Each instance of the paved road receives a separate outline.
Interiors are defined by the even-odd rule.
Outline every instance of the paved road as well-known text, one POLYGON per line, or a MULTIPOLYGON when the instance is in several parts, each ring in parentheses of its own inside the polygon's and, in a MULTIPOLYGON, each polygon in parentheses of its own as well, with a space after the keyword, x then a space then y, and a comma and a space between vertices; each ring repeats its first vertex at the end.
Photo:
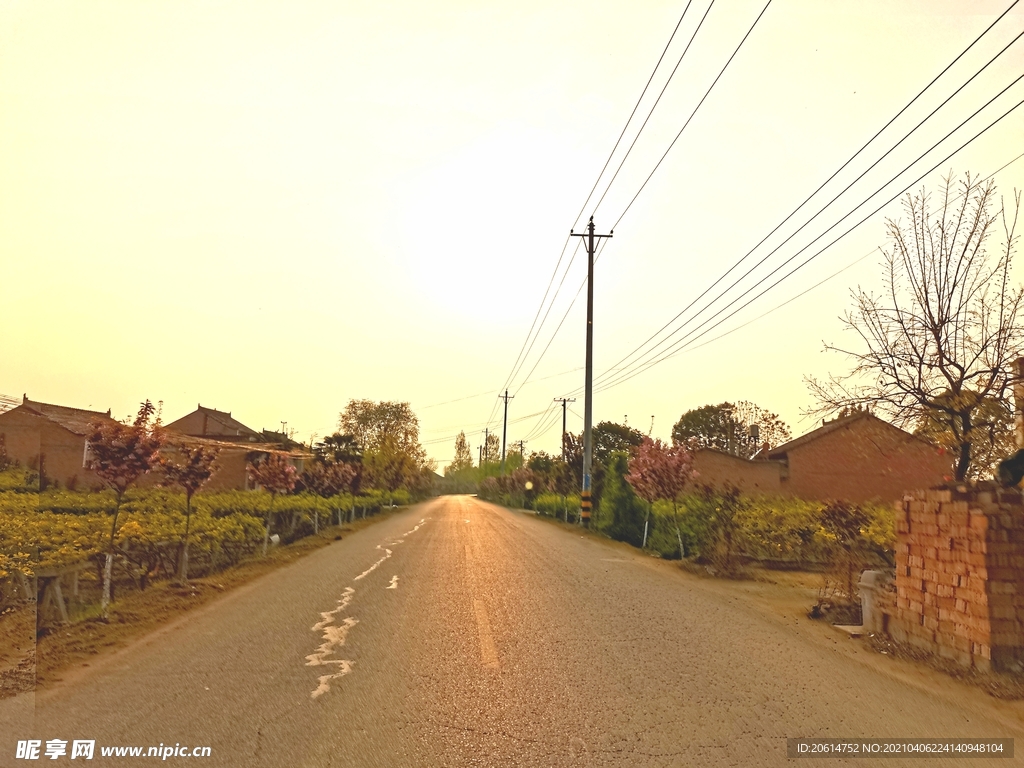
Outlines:
MULTIPOLYGON (((211 758, 168 762, 214 766, 662 766, 776 765, 784 763, 786 736, 925 737, 1021 737, 1021 730, 883 675, 704 587, 703 582, 625 550, 467 497, 449 497, 412 508, 265 577, 48 693, 0 703, 0 765, 31 765, 13 758, 16 739, 95 739, 99 745, 208 744, 211 758)), ((897 760, 898 765, 964 765, 964 760, 897 760)), ((92 764, 125 762, 97 757, 92 764)), ((877 767, 889 761, 863 760, 877 767)))

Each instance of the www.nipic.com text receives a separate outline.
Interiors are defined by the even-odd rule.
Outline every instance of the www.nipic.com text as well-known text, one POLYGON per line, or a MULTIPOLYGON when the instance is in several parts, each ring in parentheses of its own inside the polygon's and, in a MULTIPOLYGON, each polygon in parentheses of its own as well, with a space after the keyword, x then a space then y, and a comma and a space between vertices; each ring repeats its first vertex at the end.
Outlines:
POLYGON ((182 746, 179 742, 172 745, 146 746, 101 746, 97 749, 95 740, 73 740, 51 739, 46 741, 40 740, 18 740, 16 749, 15 758, 28 760, 55 759, 66 756, 70 759, 93 759, 96 754, 105 757, 153 757, 165 760, 170 757, 210 757, 212 748, 208 746, 182 746))

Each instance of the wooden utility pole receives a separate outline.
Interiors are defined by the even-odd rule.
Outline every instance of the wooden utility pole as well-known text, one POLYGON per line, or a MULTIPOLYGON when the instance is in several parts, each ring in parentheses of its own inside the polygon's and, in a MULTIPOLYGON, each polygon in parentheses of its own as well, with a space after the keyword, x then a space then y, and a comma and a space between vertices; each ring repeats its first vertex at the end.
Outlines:
POLYGON ((507 389, 502 397, 500 394, 499 396, 504 402, 504 413, 502 439, 501 464, 501 474, 504 475, 505 471, 506 445, 507 417, 508 401, 515 397, 509 395, 507 389))
POLYGON ((571 230, 570 235, 584 237, 588 255, 586 353, 584 424, 584 449, 581 500, 581 522, 585 527, 589 527, 591 515, 592 503, 591 497, 592 487, 592 422, 593 358, 593 278, 595 247, 595 239, 612 236, 612 232, 606 235, 595 235, 593 216, 591 216, 585 233, 575 233, 571 230))
POLYGON ((554 398, 554 402, 562 402, 563 411, 562 447, 561 455, 563 462, 566 460, 565 441, 567 420, 566 422, 566 410, 568 402, 575 402, 576 398, 554 398))

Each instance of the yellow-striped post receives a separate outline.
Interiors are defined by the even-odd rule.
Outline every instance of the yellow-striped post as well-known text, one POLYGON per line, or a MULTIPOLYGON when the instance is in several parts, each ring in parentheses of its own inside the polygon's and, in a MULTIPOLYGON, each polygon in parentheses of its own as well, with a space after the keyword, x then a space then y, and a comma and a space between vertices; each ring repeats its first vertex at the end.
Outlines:
POLYGON ((592 508, 591 493, 588 489, 582 492, 581 499, 581 523, 585 526, 589 526, 590 522, 592 508))

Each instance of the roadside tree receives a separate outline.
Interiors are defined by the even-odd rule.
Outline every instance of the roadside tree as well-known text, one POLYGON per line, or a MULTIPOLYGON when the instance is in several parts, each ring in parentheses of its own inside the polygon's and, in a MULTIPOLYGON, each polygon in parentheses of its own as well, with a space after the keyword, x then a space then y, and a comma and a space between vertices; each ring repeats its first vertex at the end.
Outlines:
POLYGON ((1021 198, 1017 192, 1010 207, 997 202, 995 185, 967 174, 957 183, 950 174, 934 197, 923 190, 904 199, 905 221, 887 221, 889 244, 883 251, 883 293, 853 290, 854 307, 841 319, 858 343, 849 347, 826 344, 825 349, 843 353, 853 361, 852 371, 824 382, 808 377, 807 383, 818 404, 812 413, 829 414, 851 407, 868 407, 902 427, 928 425, 928 433, 946 433, 939 441, 953 448, 952 474, 958 482, 978 475, 982 468, 976 444, 1000 429, 1000 405, 1008 402, 1017 379, 1012 363, 1024 353, 1024 329, 1019 318, 1024 290, 1011 284, 1011 266, 1016 243, 1015 231, 1021 198), (1001 228, 1003 237, 994 244, 992 235, 1001 228))
POLYGON ((92 421, 86 438, 87 450, 86 468, 92 470, 104 485, 115 492, 115 506, 105 555, 101 609, 105 621, 109 615, 109 605, 112 599, 112 571, 119 513, 126 491, 140 478, 151 471, 158 463, 160 451, 166 440, 156 407, 148 400, 142 403, 135 420, 131 423, 92 421))
POLYGON ((262 555, 266 556, 268 548, 274 511, 274 504, 277 496, 289 493, 294 489, 297 481, 296 469, 283 454, 271 453, 261 461, 254 463, 249 463, 247 468, 250 480, 264 490, 270 493, 271 497, 266 516, 262 555))
MULTIPOLYGON (((692 446, 677 443, 670 446, 646 436, 641 444, 635 449, 626 479, 641 498, 649 503, 648 513, 655 500, 663 499, 671 502, 674 523, 681 557, 686 557, 679 522, 679 498, 694 476, 692 446)), ((645 519, 644 534, 644 545, 646 544, 647 524, 645 519)))
POLYGON ((455 446, 455 454, 453 460, 446 469, 446 474, 450 473, 455 474, 473 469, 473 460, 471 451, 464 430, 456 437, 455 446))
POLYGON ((175 456, 166 458, 160 463, 164 476, 164 485, 172 485, 180 487, 184 490, 186 498, 186 522, 181 544, 178 568, 178 579, 181 584, 187 584, 189 539, 192 510, 192 498, 212 476, 216 469, 215 462, 220 452, 218 448, 200 445, 192 446, 179 444, 175 449, 175 456))
POLYGON ((748 401, 734 403, 725 402, 718 405, 708 405, 685 412, 673 427, 672 438, 674 443, 683 443, 693 440, 697 447, 710 448, 744 458, 753 457, 763 445, 777 446, 789 440, 791 436, 789 428, 778 416, 748 401))
POLYGON ((361 400, 351 400, 340 416, 339 425, 344 432, 353 436, 358 444, 364 448, 363 459, 368 481, 375 487, 392 493, 403 485, 410 490, 421 490, 430 485, 431 472, 437 467, 427 456, 419 441, 419 427, 417 418, 407 403, 361 400))

